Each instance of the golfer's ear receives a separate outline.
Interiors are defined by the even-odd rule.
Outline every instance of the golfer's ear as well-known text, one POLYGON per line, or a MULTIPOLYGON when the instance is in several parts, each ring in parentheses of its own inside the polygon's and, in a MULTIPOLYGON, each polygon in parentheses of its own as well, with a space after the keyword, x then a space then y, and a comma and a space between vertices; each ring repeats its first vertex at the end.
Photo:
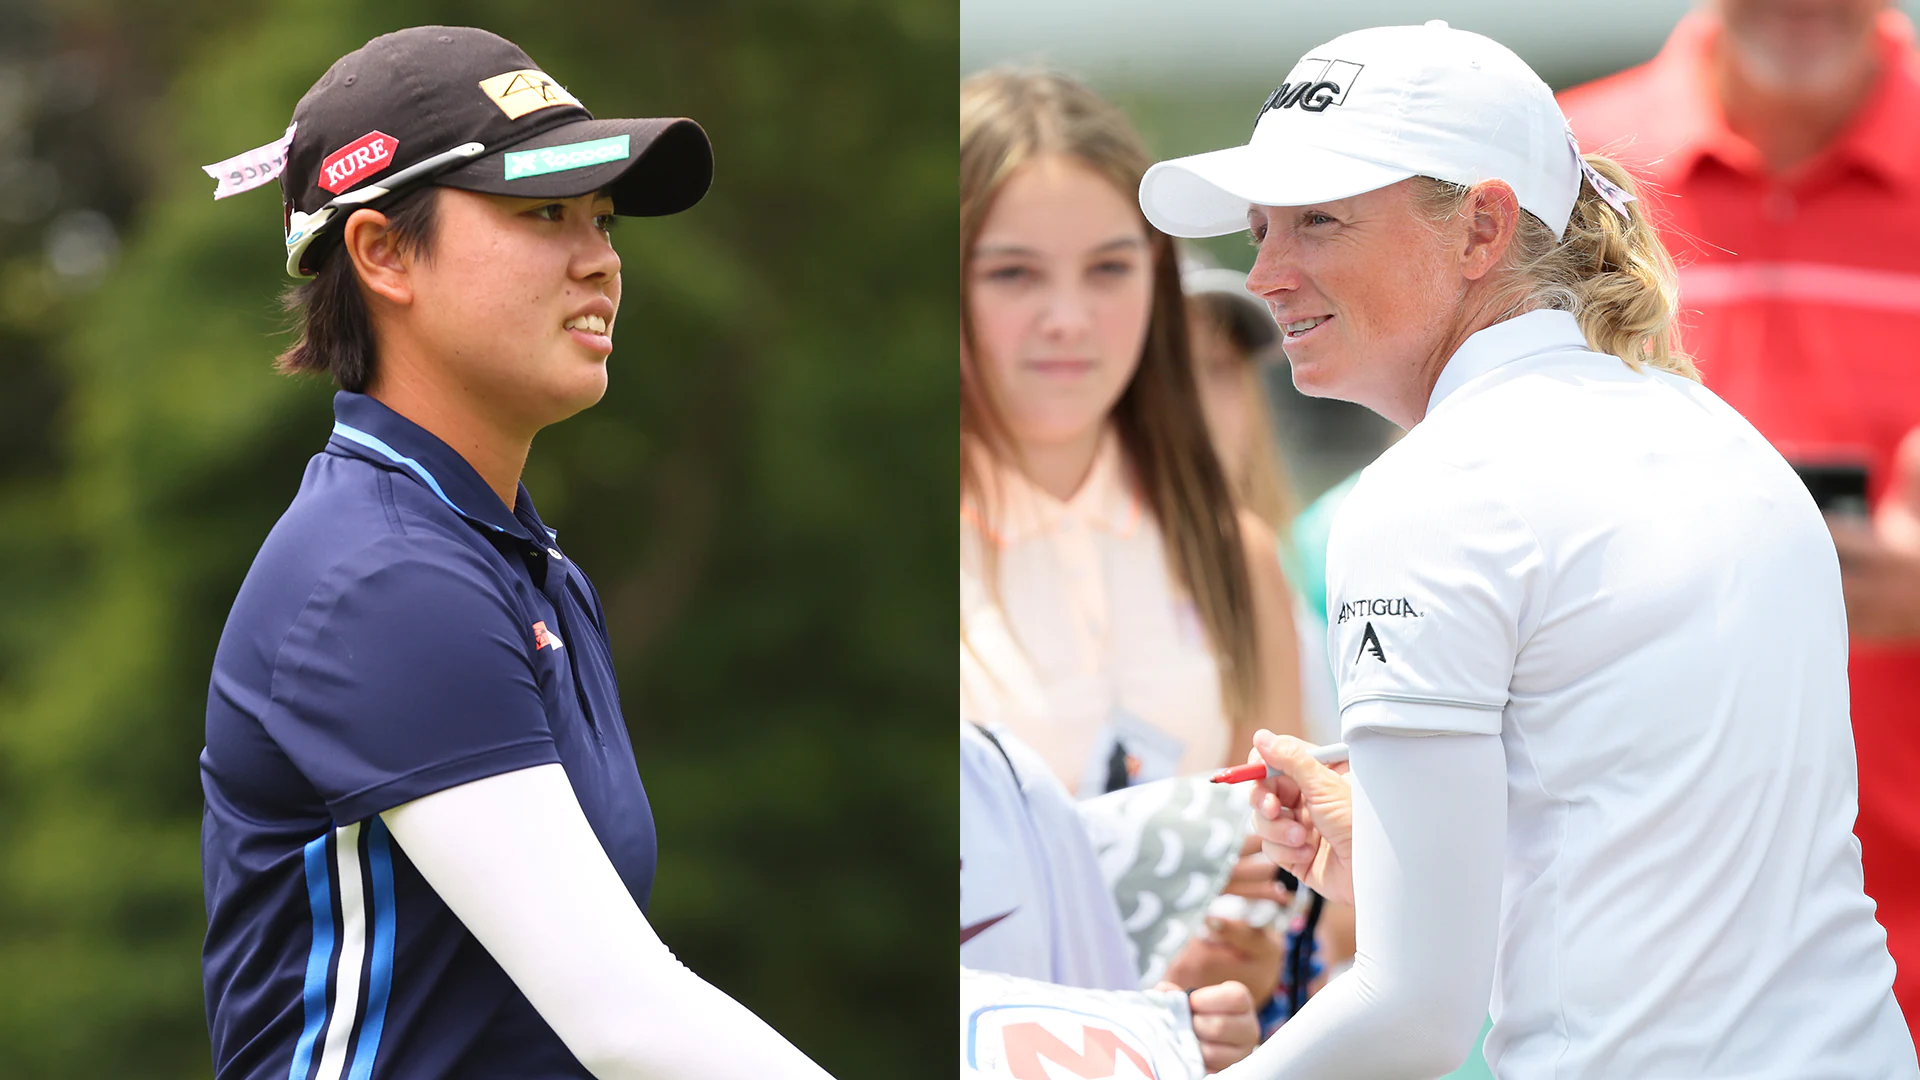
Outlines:
POLYGON ((1516 236, 1522 211, 1512 188, 1503 181, 1493 180, 1476 184, 1468 195, 1466 209, 1469 218, 1462 256, 1461 272, 1470 280, 1478 280, 1498 266, 1516 236))
POLYGON ((376 296, 398 305, 410 304, 414 296, 410 274, 414 262, 397 242, 386 216, 377 211, 363 208, 354 211, 348 218, 343 229, 344 254, 350 258, 363 285, 376 296))

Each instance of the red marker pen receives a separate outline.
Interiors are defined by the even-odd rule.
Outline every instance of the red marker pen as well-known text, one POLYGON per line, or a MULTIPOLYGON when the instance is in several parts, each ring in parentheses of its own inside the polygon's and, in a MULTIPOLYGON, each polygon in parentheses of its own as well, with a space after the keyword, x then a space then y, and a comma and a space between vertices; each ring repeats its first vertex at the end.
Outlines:
MULTIPOLYGON (((1262 763, 1256 762, 1221 770, 1211 777, 1213 783, 1238 783, 1281 774, 1262 763)), ((1348 761, 1348 749, 1345 743, 1335 743, 1313 748, 1309 751, 1310 756, 1324 765, 1330 766, 1348 761)))

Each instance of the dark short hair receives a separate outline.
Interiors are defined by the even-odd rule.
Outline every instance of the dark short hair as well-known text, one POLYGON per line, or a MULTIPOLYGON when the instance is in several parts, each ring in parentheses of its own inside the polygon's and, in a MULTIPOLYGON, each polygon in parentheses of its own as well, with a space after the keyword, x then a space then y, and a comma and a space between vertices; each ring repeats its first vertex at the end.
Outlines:
MULTIPOLYGON (((275 368, 284 374, 329 373, 339 389, 363 393, 373 377, 377 358, 373 328, 352 261, 343 251, 344 222, 336 235, 322 238, 328 249, 308 258, 317 269, 315 276, 288 288, 282 295, 282 308, 295 318, 296 341, 276 358, 275 368)), ((401 252, 432 254, 437 221, 437 186, 429 184, 401 196, 381 210, 401 252)))

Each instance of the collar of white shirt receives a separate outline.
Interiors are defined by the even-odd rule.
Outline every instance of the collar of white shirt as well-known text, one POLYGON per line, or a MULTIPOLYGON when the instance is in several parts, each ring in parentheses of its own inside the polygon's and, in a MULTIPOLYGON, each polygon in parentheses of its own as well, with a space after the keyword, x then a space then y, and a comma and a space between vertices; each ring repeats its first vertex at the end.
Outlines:
POLYGON ((1116 432, 1109 428, 1103 432, 1093 465, 1079 489, 1066 500, 1060 500, 1028 480, 1018 469, 1000 461, 976 443, 968 445, 984 487, 983 494, 992 511, 990 527, 971 500, 962 505, 962 519, 974 525, 998 546, 1004 547, 1026 539, 1056 532, 1073 520, 1123 538, 1131 536, 1140 523, 1141 510, 1116 432))
POLYGON ((1427 409, 1429 415, 1446 398, 1475 379, 1513 361, 1542 353, 1572 350, 1591 351, 1575 316, 1568 312, 1556 310, 1536 310, 1496 323, 1469 336, 1449 360, 1433 388, 1427 409))

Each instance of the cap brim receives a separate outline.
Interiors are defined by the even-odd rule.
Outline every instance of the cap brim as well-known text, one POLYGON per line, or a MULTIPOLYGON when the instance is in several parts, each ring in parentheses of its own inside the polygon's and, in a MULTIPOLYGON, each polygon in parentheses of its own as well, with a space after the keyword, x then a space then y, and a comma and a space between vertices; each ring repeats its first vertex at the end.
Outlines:
POLYGON ((698 203, 712 183, 712 152, 707 136, 696 122, 683 118, 593 119, 565 124, 490 153, 434 179, 439 185, 492 194, 537 198, 570 198, 608 189, 617 215, 656 216, 678 213, 698 203), (626 139, 624 156, 613 158, 621 137, 626 139), (585 143, 594 146, 568 151, 585 143))
POLYGON ((1169 235, 1191 238, 1218 236, 1246 230, 1249 205, 1302 206, 1350 197, 1409 178, 1415 174, 1309 145, 1246 145, 1157 163, 1143 175, 1139 195, 1142 210, 1153 225, 1169 235))

